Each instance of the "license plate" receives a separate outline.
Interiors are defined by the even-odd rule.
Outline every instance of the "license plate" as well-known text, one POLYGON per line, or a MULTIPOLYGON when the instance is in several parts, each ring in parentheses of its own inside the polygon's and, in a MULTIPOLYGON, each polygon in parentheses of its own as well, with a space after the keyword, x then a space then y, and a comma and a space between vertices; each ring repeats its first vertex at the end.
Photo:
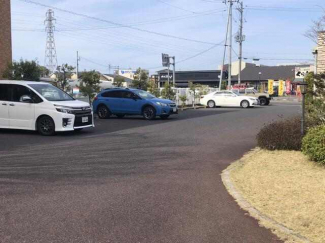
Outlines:
POLYGON ((88 117, 82 117, 82 123, 87 123, 88 121, 88 117))
POLYGON ((176 112, 177 110, 177 108, 173 108, 173 112, 176 112))

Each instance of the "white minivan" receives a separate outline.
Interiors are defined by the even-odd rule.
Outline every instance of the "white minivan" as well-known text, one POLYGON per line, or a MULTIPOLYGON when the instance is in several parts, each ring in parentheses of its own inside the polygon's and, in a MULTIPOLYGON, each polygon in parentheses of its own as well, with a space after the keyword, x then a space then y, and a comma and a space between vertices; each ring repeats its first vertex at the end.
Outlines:
POLYGON ((0 80, 0 128, 31 130, 37 130, 40 134, 48 136, 56 133, 54 132, 72 131, 90 127, 94 127, 93 113, 91 108, 88 103, 76 100, 60 89, 48 83, 25 81, 14 81, 0 80))

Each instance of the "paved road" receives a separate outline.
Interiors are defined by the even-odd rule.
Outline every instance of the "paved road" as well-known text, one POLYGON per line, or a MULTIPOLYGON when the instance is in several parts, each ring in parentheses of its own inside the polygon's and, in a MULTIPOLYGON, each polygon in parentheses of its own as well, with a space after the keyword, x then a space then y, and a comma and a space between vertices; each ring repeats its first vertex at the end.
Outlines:
POLYGON ((116 243, 157 242, 185 243, 218 242, 245 242, 249 243, 280 242, 269 230, 259 227, 256 221, 245 214, 227 193, 221 181, 220 174, 230 163, 255 146, 255 136, 258 129, 266 122, 298 114, 300 107, 289 105, 274 105, 269 107, 244 110, 240 109, 222 109, 187 111, 168 121, 156 121, 148 122, 136 118, 119 120, 115 119, 99 121, 96 129, 78 134, 60 135, 53 138, 45 138, 29 132, 18 132, 0 131, 0 226, 0 242, 112 242, 116 243))

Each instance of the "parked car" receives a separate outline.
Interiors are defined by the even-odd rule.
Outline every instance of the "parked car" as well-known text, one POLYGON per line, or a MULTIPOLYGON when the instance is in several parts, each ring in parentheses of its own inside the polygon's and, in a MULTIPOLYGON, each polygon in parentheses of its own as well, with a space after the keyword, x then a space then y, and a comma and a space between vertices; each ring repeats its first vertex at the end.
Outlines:
POLYGON ((232 91, 240 95, 253 97, 258 98, 261 106, 265 106, 270 104, 271 98, 269 94, 265 93, 261 93, 256 90, 257 89, 251 88, 248 88, 244 89, 233 89, 232 91))
POLYGON ((208 108, 213 108, 217 106, 224 107, 222 106, 235 107, 240 107, 245 108, 254 107, 254 106, 259 104, 259 102, 258 98, 246 96, 241 96, 231 91, 217 91, 201 97, 200 103, 205 106, 210 107, 208 108))
POLYGON ((0 81, 0 128, 31 130, 36 130, 41 134, 46 136, 53 135, 57 132, 80 130, 84 128, 92 127, 94 126, 92 109, 88 103, 76 100, 68 94, 51 84, 39 82, 19 81, 0 81))
POLYGON ((170 115, 178 113, 178 109, 176 104, 170 100, 157 98, 151 94, 145 91, 136 89, 128 89, 117 88, 113 89, 108 89, 101 92, 95 97, 93 104, 93 109, 100 119, 104 119, 108 118, 112 115, 116 115, 118 118, 122 118, 126 115, 142 115, 147 120, 151 120, 158 116, 163 119, 167 119, 170 115))

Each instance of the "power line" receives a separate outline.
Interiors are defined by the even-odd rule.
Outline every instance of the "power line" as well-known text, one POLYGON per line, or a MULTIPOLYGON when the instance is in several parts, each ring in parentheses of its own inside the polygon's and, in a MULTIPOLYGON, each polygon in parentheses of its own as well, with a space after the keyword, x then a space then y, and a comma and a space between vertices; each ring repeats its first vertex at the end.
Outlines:
POLYGON ((169 38, 177 39, 187 41, 198 43, 202 44, 215 45, 215 43, 197 40, 181 37, 171 35, 143 29, 129 25, 121 24, 113 21, 102 19, 97 17, 93 17, 88 15, 79 13, 64 9, 59 8, 33 1, 29 0, 18 0, 20 1, 40 6, 48 8, 51 8, 56 10, 59 11, 86 18, 115 25, 120 27, 123 28, 127 28, 147 33, 161 36, 169 38))
POLYGON ((175 5, 169 3, 162 0, 156 0, 158 1, 165 4, 177 9, 188 12, 194 13, 194 14, 197 12, 189 10, 188 10, 175 5))
POLYGON ((223 41, 219 43, 214 45, 214 46, 211 47, 192 56, 184 59, 180 61, 176 62, 176 64, 177 64, 190 60, 199 56, 207 52, 208 52, 213 49, 217 47, 218 46, 223 45, 221 44, 225 41, 223 41))
MULTIPOLYGON (((186 15, 171 17, 167 18, 163 18, 147 21, 136 23, 129 26, 133 26, 132 27, 145 25, 152 24, 164 23, 167 22, 181 20, 209 15, 211 15, 217 13, 221 13, 225 11, 225 10, 218 11, 214 10, 209 11, 199 12, 196 14, 186 15)), ((113 26, 107 27, 99 26, 86 28, 83 26, 82 28, 58 29, 55 30, 58 32, 72 32, 85 31, 89 31, 104 30, 114 28, 120 28, 116 26, 113 26)), ((44 30, 34 29, 13 29, 13 31, 24 31, 37 32, 41 32, 44 30)), ((25 20, 21 20, 22 22, 26 22, 25 20)))
POLYGON ((251 10, 268 11, 279 11, 296 12, 324 12, 320 9, 312 8, 301 8, 285 7, 281 7, 263 6, 252 6, 246 5, 246 8, 251 10))

